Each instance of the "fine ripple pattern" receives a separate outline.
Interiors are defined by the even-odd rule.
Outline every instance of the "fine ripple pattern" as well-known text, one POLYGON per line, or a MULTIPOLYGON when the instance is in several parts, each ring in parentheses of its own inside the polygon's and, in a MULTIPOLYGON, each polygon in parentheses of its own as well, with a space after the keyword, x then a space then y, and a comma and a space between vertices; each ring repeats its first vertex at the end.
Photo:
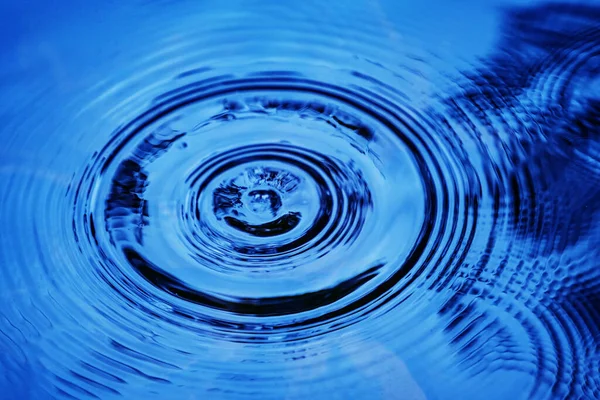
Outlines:
POLYGON ((20 15, 25 15, 25 6, 6 7, 5 22, 16 34, 14 44, 2 44, 5 65, 1 67, 0 232, 0 392, 8 399, 166 398, 187 399, 600 399, 599 258, 600 240, 600 85, 600 7, 592 4, 532 3, 525 7, 470 4, 468 12, 430 0, 425 6, 337 1, 327 5, 248 2, 231 4, 154 1, 92 6, 73 5, 62 11, 42 4, 37 12, 52 17, 33 31, 20 15), (473 28, 456 24, 468 14, 474 22, 473 28), (485 49, 478 47, 487 35, 494 38, 485 49))

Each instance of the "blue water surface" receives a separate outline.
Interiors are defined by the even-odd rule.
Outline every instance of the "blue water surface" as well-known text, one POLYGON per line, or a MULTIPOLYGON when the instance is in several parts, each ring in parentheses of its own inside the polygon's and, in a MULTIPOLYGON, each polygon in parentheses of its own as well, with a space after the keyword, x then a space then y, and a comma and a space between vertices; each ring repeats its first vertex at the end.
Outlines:
POLYGON ((0 10, 0 399, 511 399, 600 399, 600 6, 597 2, 332 0, 327 2, 145 0, 84 2, 3 1, 0 10))

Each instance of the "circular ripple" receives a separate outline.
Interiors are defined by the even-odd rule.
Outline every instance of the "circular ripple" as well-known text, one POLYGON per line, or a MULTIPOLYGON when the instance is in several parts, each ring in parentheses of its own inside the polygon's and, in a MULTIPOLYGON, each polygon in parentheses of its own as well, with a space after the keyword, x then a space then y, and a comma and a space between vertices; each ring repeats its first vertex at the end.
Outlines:
POLYGON ((546 107, 559 106, 565 110, 569 109, 572 102, 585 99, 591 96, 597 100, 597 75, 600 59, 600 53, 597 44, 600 39, 600 29, 595 27, 579 31, 571 35, 566 39, 558 43, 555 50, 550 52, 543 60, 536 65, 532 72, 534 77, 531 83, 533 91, 542 97, 546 107))
MULTIPOLYGON (((164 307, 192 320, 204 322, 193 326, 205 332, 226 331, 254 341, 259 333, 290 333, 289 339, 324 333, 335 323, 336 329, 355 322, 399 295, 410 296, 404 288, 449 256, 460 257, 465 240, 472 236, 474 219, 467 210, 475 204, 468 194, 469 177, 460 178, 457 160, 432 155, 434 145, 428 138, 426 122, 419 121, 409 108, 401 109, 381 98, 297 76, 277 76, 230 79, 192 84, 159 97, 152 108, 115 133, 112 140, 98 155, 88 174, 94 177, 79 191, 88 195, 76 198, 76 208, 89 210, 84 226, 91 243, 97 243, 103 259, 105 279, 122 282, 126 297, 152 291, 164 307)), ((436 287, 449 273, 441 273, 431 285, 436 287)))
MULTIPOLYGON (((482 139, 481 154, 487 154, 478 170, 494 172, 481 176, 489 179, 494 205, 494 228, 489 237, 488 252, 474 265, 466 264, 458 295, 446 303, 442 312, 452 317, 447 331, 456 333, 455 344, 463 354, 464 367, 479 375, 479 368, 491 362, 483 359, 497 352, 492 358, 495 362, 504 357, 536 378, 527 392, 527 398, 547 398, 596 397, 596 382, 585 375, 595 367, 595 358, 582 355, 594 346, 587 338, 594 336, 590 331, 594 318, 582 304, 595 302, 596 291, 588 288, 597 282, 594 272, 584 270, 582 259, 594 254, 597 234, 592 217, 598 208, 597 174, 597 140, 598 100, 594 89, 598 57, 596 28, 570 34, 541 49, 539 58, 532 57, 533 51, 512 55, 510 64, 503 61, 491 72, 464 86, 469 89, 464 95, 449 98, 447 113, 451 124, 482 139), (502 65, 513 65, 517 55, 529 57, 530 69, 501 69, 502 65), (516 325, 504 323, 492 329, 503 311, 516 320, 516 325), (526 81, 514 80, 524 71, 528 71, 526 81), (482 307, 500 305, 498 309, 482 311, 482 307), (510 80, 517 88, 500 84, 510 80), (483 82, 491 86, 482 90, 483 82)), ((524 31, 548 39, 539 29, 523 24, 524 31)), ((510 39, 518 39, 523 35, 512 35, 510 39)))
POLYGON ((308 398, 323 395, 346 398, 410 396, 407 387, 422 398, 477 398, 484 392, 502 398, 517 394, 540 398, 556 383, 555 393, 579 394, 576 382, 563 392, 564 381, 579 382, 597 363, 582 362, 594 341, 577 342, 577 335, 595 336, 594 327, 575 320, 582 304, 593 304, 595 281, 584 280, 593 265, 581 260, 581 278, 557 283, 551 271, 573 269, 564 259, 548 267, 537 252, 542 235, 526 241, 512 230, 513 210, 523 210, 516 220, 530 215, 529 193, 538 195, 540 186, 522 187, 548 173, 526 175, 513 164, 531 160, 531 128, 544 122, 529 106, 520 66, 513 72, 514 58, 470 73, 479 79, 456 85, 447 55, 434 61, 426 45, 411 46, 410 32, 384 4, 369 8, 346 3, 324 9, 307 5, 257 4, 256 12, 220 10, 187 19, 189 8, 174 4, 149 18, 134 14, 109 26, 131 29, 131 37, 119 35, 118 45, 90 47, 105 62, 66 75, 87 78, 64 93, 34 84, 19 86, 8 109, 16 115, 3 130, 15 138, 6 148, 5 184, 0 188, 4 221, 3 292, 16 305, 3 316, 0 363, 20 375, 24 388, 31 385, 30 372, 44 372, 34 378, 50 397, 187 397, 196 392, 211 398, 308 398), (584 281, 590 295, 558 301, 547 293, 565 293, 584 281), (33 152, 14 152, 44 138, 33 152), (557 316, 550 315, 544 297, 556 305, 557 316))

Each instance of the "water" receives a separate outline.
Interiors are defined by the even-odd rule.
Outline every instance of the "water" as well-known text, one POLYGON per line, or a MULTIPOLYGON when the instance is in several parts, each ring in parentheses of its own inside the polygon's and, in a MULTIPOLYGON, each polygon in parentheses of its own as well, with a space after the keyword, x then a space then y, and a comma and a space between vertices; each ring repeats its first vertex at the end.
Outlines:
POLYGON ((329 3, 148 1, 81 3, 66 0, 59 6, 38 1, 1 5, 0 130, 0 397, 8 399, 326 399, 600 399, 599 299, 600 199, 600 7, 595 3, 457 2, 334 1, 329 3))

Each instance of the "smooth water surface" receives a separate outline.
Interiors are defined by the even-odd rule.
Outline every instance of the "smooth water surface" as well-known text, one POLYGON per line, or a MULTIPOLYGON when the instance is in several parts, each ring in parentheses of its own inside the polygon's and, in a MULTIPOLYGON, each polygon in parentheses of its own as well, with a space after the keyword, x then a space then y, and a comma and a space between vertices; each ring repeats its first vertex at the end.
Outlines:
POLYGON ((55 3, 35 0, 0 4, 0 338, 0 398, 11 399, 600 399, 600 4, 516 1, 342 1, 316 2, 147 0, 55 3))

